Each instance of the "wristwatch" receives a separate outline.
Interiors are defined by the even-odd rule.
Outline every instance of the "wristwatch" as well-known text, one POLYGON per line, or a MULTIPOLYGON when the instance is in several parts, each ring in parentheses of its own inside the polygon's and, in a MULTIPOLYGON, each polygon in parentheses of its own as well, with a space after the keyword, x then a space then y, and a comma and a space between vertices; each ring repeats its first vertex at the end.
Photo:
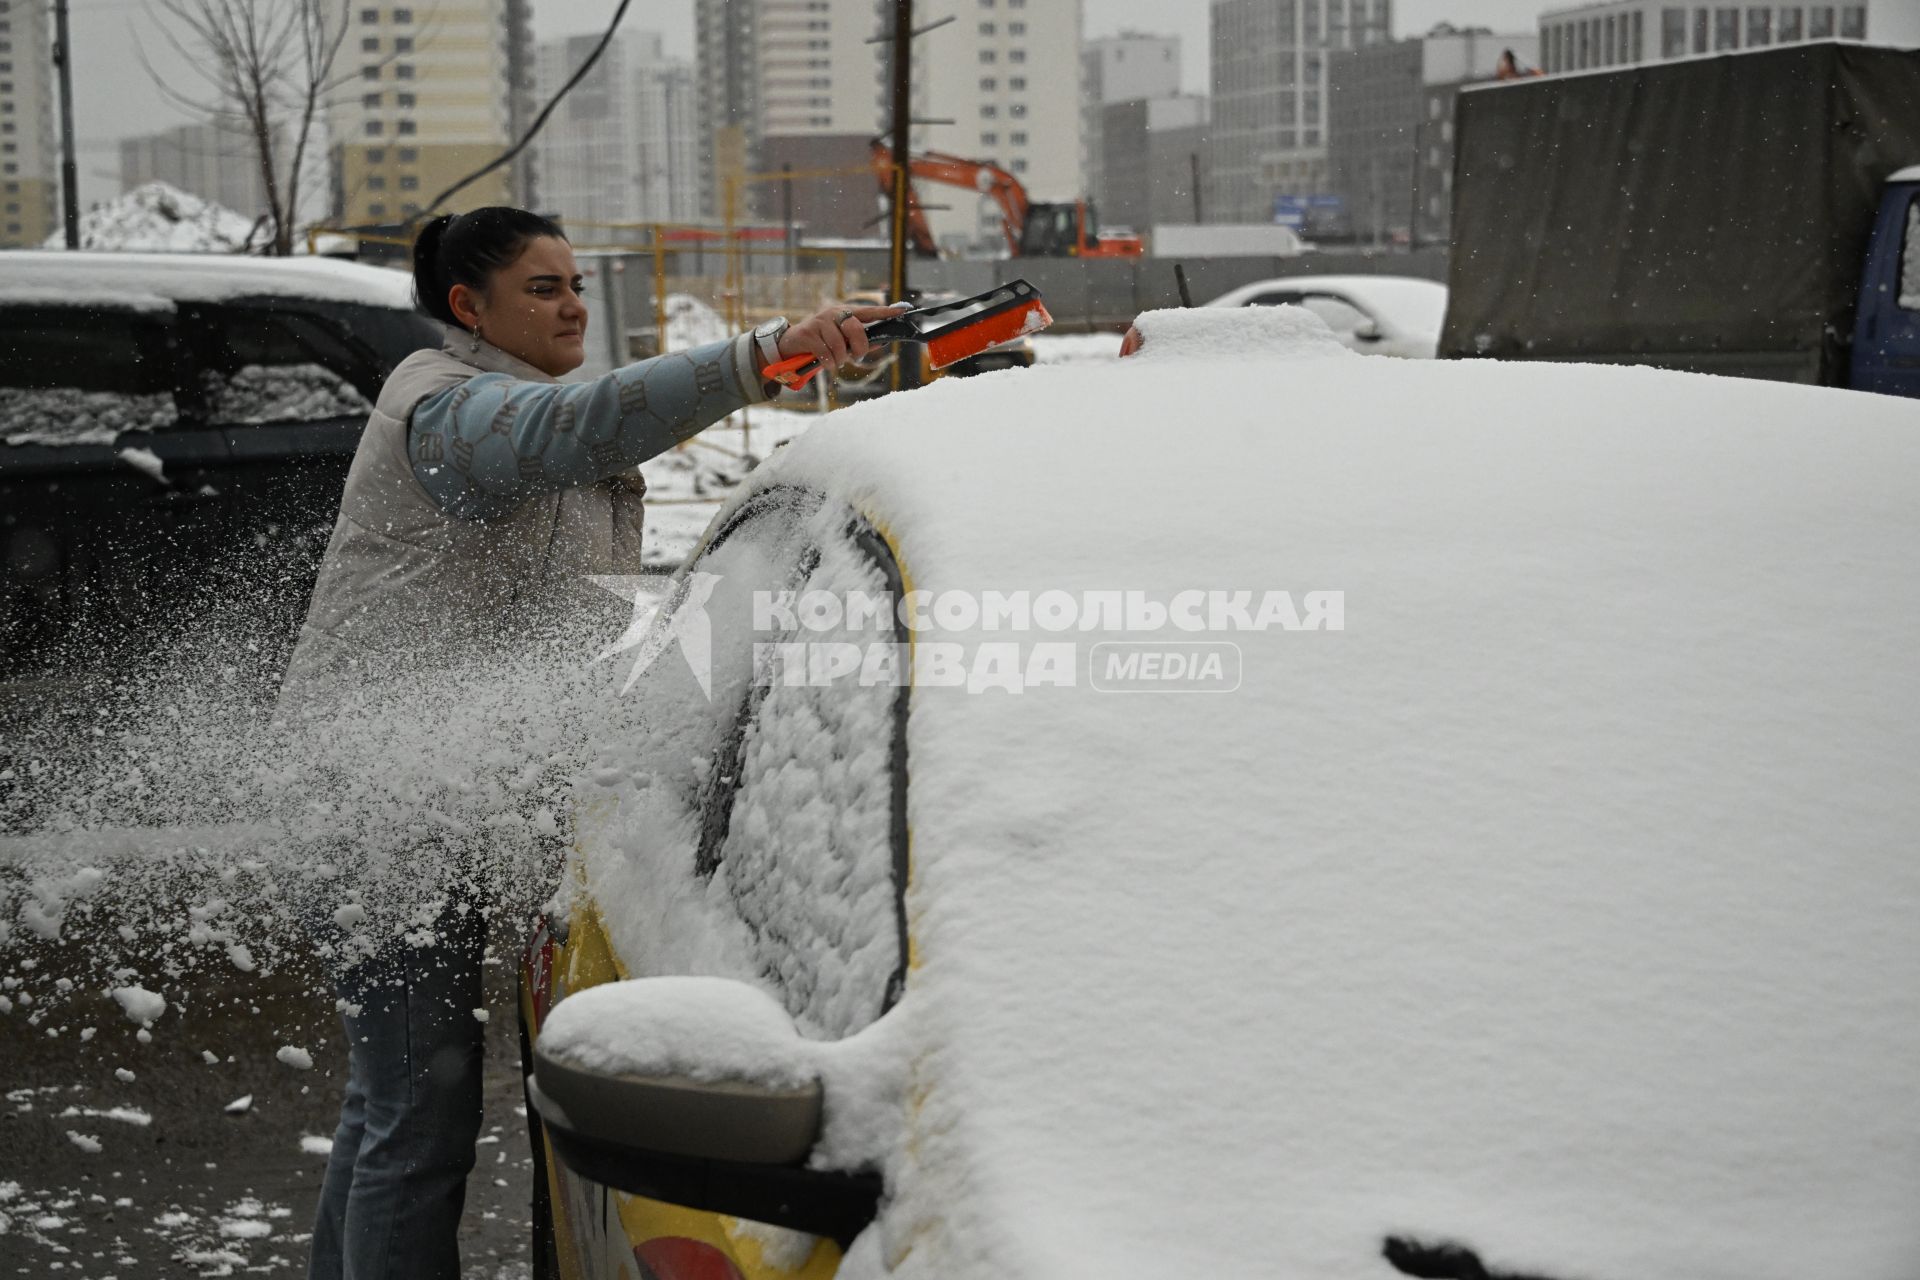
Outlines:
POLYGON ((753 336, 761 353, 763 369, 779 362, 782 358, 779 348, 780 340, 790 328, 788 318, 781 316, 763 322, 753 330, 753 336))

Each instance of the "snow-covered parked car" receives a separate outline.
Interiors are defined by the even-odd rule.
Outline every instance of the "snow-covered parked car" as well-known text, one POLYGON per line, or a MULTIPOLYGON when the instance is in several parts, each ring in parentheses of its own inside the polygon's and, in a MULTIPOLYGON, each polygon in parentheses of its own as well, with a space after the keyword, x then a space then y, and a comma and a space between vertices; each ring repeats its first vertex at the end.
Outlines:
POLYGON ((1903 1277, 1920 1255, 1920 857, 1920 684, 1913 677, 1920 434, 1910 406, 1890 398, 1632 368, 1356 360, 1309 314, 1149 312, 1136 358, 947 383, 836 414, 760 467, 715 522, 590 735, 598 750, 575 795, 575 855, 522 967, 543 1258, 569 1278, 910 1277, 919 1280, 1208 1277, 1903 1277))
POLYGON ((6 678, 100 660, 119 646, 149 644, 157 615, 191 613, 210 599, 245 597, 270 631, 275 607, 297 623, 367 413, 388 371, 411 351, 440 343, 438 328, 414 311, 407 275, 326 260, 273 260, 213 255, 19 252, 0 255, 0 652, 6 678))
POLYGON ((1252 283, 1230 291, 1206 305, 1216 307, 1299 305, 1320 316, 1345 345, 1362 354, 1434 359, 1446 313, 1448 292, 1444 285, 1423 278, 1393 276, 1346 275, 1286 277, 1252 283))

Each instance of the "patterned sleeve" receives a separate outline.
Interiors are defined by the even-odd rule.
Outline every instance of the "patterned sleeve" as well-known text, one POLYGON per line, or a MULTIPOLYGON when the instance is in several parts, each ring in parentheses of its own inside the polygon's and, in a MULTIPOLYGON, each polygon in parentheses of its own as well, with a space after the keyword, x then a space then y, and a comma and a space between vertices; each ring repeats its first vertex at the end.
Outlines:
POLYGON ((578 385, 528 382, 497 373, 480 374, 418 403, 409 421, 408 442, 415 476, 445 513, 484 520, 504 516, 533 494, 580 486, 623 472, 689 438, 743 406, 767 399, 754 367, 753 339, 749 335, 646 360, 578 385))

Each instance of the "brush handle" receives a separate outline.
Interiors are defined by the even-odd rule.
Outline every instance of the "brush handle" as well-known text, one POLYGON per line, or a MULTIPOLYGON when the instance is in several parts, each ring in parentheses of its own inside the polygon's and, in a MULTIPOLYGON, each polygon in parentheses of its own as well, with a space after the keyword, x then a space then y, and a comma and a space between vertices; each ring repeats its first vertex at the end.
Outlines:
MULTIPOLYGON (((826 366, 818 357, 803 353, 768 366, 762 370, 763 378, 778 382, 791 389, 801 389, 826 366)), ((911 340, 918 335, 910 323, 898 318, 890 317, 864 325, 868 341, 873 344, 911 340)))

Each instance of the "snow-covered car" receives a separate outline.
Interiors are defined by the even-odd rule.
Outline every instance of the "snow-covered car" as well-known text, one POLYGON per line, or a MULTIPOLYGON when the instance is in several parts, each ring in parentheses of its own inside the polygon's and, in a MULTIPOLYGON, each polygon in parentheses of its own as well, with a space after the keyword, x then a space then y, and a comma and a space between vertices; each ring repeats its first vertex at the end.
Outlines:
POLYGON ((946 384, 834 414, 757 470, 713 525, 588 735, 597 752, 575 793, 574 856, 521 970, 544 1266, 570 1277, 1024 1280, 1030 1277, 1901 1277, 1920 1255, 1920 868, 1919 683, 1913 677, 1920 429, 1896 399, 1633 368, 1357 360, 1307 313, 1148 312, 1135 358, 946 384))
POLYGON ((1363 354, 1434 359, 1447 307, 1447 288, 1435 281, 1403 276, 1342 275, 1287 277, 1257 282, 1236 288, 1206 304, 1215 307, 1298 305, 1321 317, 1346 346, 1363 354))
POLYGON ((273 260, 201 254, 17 252, 0 255, 0 646, 6 678, 108 660, 116 647, 150 645, 157 614, 190 614, 210 599, 244 597, 289 635, 303 605, 368 410, 389 370, 410 352, 440 343, 438 328, 413 310, 409 278, 402 273, 325 260, 273 260))

